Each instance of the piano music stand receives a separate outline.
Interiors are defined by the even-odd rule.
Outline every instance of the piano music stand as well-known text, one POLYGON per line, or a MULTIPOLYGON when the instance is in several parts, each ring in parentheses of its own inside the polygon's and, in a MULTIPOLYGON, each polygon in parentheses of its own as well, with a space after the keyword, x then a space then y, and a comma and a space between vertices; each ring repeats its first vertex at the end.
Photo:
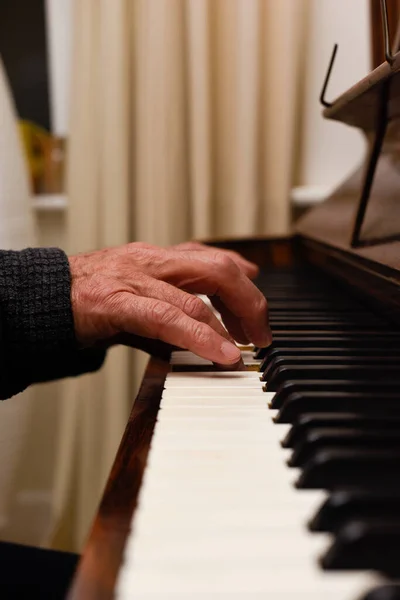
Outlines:
MULTIPOLYGON (((376 239, 361 239, 361 232, 370 198, 377 166, 382 151, 388 124, 388 112, 389 90, 391 80, 390 77, 382 83, 379 95, 376 102, 376 118, 375 131, 372 139, 369 143, 369 149, 359 202, 354 222, 350 243, 352 248, 378 244, 389 241, 400 239, 400 233, 376 239)), ((386 62, 392 67, 395 61, 390 40, 390 30, 387 0, 380 0, 381 28, 377 27, 375 18, 373 22, 373 59, 379 58, 376 40, 379 36, 383 42, 383 52, 386 62)), ((335 44, 320 96, 320 102, 326 108, 331 109, 335 104, 326 100, 326 92, 339 45, 335 44)), ((392 1, 390 13, 392 22, 399 22, 400 4, 398 0, 392 1)), ((400 28, 397 26, 394 51, 397 52, 400 28)), ((372 13, 376 12, 377 0, 371 0, 371 9, 372 13)))
MULTIPOLYGON (((321 102, 325 107, 323 116, 360 129, 367 139, 368 151, 366 163, 337 188, 327 201, 303 217, 296 225, 296 231, 302 235, 339 247, 343 250, 377 261, 391 267, 398 267, 400 232, 394 228, 400 220, 400 209, 397 190, 400 190, 400 143, 400 53, 392 53, 388 30, 397 24, 400 13, 400 0, 391 0, 389 12, 386 0, 380 0, 381 13, 380 26, 373 22, 373 55, 376 60, 378 31, 383 44, 384 62, 333 102, 328 102, 325 97, 336 51, 335 47, 321 94, 321 102), (395 246, 387 242, 396 242, 395 246)), ((379 6, 376 0, 371 5, 375 12, 379 6)), ((396 28, 396 44, 400 37, 400 29, 396 28)))

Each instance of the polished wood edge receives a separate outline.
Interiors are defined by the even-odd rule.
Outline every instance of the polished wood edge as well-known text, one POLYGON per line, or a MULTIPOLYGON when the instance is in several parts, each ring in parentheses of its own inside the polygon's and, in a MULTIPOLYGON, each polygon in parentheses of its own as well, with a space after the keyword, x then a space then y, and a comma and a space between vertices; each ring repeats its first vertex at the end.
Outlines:
POLYGON ((400 281, 400 272, 396 270, 366 258, 306 237, 298 237, 297 242, 299 251, 306 260, 311 264, 318 267, 346 285, 350 292, 356 294, 373 309, 397 325, 400 324, 400 297, 399 293, 400 281))
POLYGON ((94 522, 83 552, 67 598, 71 600, 109 600, 114 597, 114 590, 119 570, 121 566, 125 544, 129 535, 132 517, 136 504, 153 432, 165 379, 170 368, 167 361, 151 358, 147 367, 140 390, 134 404, 122 439, 94 522))
POLYGON ((307 252, 306 257, 312 263, 313 256, 320 254, 325 257, 334 256, 341 259, 344 265, 349 265, 360 270, 364 274, 369 273, 374 275, 381 280, 386 280, 399 286, 400 282, 400 272, 394 268, 369 258, 357 255, 350 251, 330 245, 321 241, 308 236, 298 235, 295 239, 299 247, 307 249, 312 249, 313 255, 307 252))
POLYGON ((280 236, 274 237, 256 236, 253 238, 241 238, 217 239, 209 240, 206 242, 216 247, 235 251, 239 253, 248 260, 256 264, 261 268, 266 267, 272 264, 283 268, 292 264, 297 260, 295 254, 293 253, 292 236, 280 236))

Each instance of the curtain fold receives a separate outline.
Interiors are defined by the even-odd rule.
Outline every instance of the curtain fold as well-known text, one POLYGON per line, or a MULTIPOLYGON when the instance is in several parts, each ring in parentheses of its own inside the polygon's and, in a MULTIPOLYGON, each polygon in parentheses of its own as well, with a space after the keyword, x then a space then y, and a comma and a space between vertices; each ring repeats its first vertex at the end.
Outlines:
MULTIPOLYGON (((75 4, 73 91, 71 115, 71 134, 69 142, 68 186, 69 206, 68 217, 69 241, 67 251, 72 253, 125 243, 129 240, 129 196, 130 192, 129 171, 129 87, 131 83, 129 75, 129 2, 125 0, 78 1, 75 4)), ((53 528, 51 539, 53 546, 64 549, 79 549, 85 537, 129 414, 129 352, 123 348, 116 348, 108 352, 108 358, 101 372, 65 382, 62 387, 60 414, 60 430, 53 501, 53 528)))
MULTIPOLYGON (((289 194, 296 157, 296 120, 299 104, 300 55, 307 0, 122 0, 75 0, 73 86, 68 176, 70 252, 139 240, 164 245, 200 237, 286 233, 289 226, 289 194)), ((128 350, 114 349, 101 373, 65 383, 58 454, 59 468, 55 487, 53 541, 56 546, 80 549, 126 421, 133 390, 131 375, 133 371, 137 382, 141 361, 136 357, 133 366, 128 350)))

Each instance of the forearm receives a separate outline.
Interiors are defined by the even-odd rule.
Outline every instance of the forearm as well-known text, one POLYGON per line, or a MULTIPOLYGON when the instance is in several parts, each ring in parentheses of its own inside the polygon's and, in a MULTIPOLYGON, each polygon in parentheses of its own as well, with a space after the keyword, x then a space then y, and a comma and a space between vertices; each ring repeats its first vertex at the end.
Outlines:
POLYGON ((8 251, 0 251, 0 398, 7 398, 21 391, 32 383, 71 375, 75 375, 98 368, 104 359, 104 352, 97 350, 80 350, 76 341, 70 295, 71 287, 68 259, 61 250, 53 248, 26 249, 20 252, 8 251))

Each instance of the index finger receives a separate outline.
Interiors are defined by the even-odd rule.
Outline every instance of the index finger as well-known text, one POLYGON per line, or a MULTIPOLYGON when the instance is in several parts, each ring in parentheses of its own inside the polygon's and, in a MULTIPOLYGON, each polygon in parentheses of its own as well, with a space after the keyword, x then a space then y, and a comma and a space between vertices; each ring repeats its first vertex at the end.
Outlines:
POLYGON ((221 301, 238 320, 240 326, 248 338, 257 346, 262 347, 267 346, 273 341, 268 318, 268 307, 266 299, 260 291, 231 259, 225 254, 218 252, 206 251, 176 252, 176 261, 165 261, 165 269, 162 278, 187 291, 219 297, 221 301))

